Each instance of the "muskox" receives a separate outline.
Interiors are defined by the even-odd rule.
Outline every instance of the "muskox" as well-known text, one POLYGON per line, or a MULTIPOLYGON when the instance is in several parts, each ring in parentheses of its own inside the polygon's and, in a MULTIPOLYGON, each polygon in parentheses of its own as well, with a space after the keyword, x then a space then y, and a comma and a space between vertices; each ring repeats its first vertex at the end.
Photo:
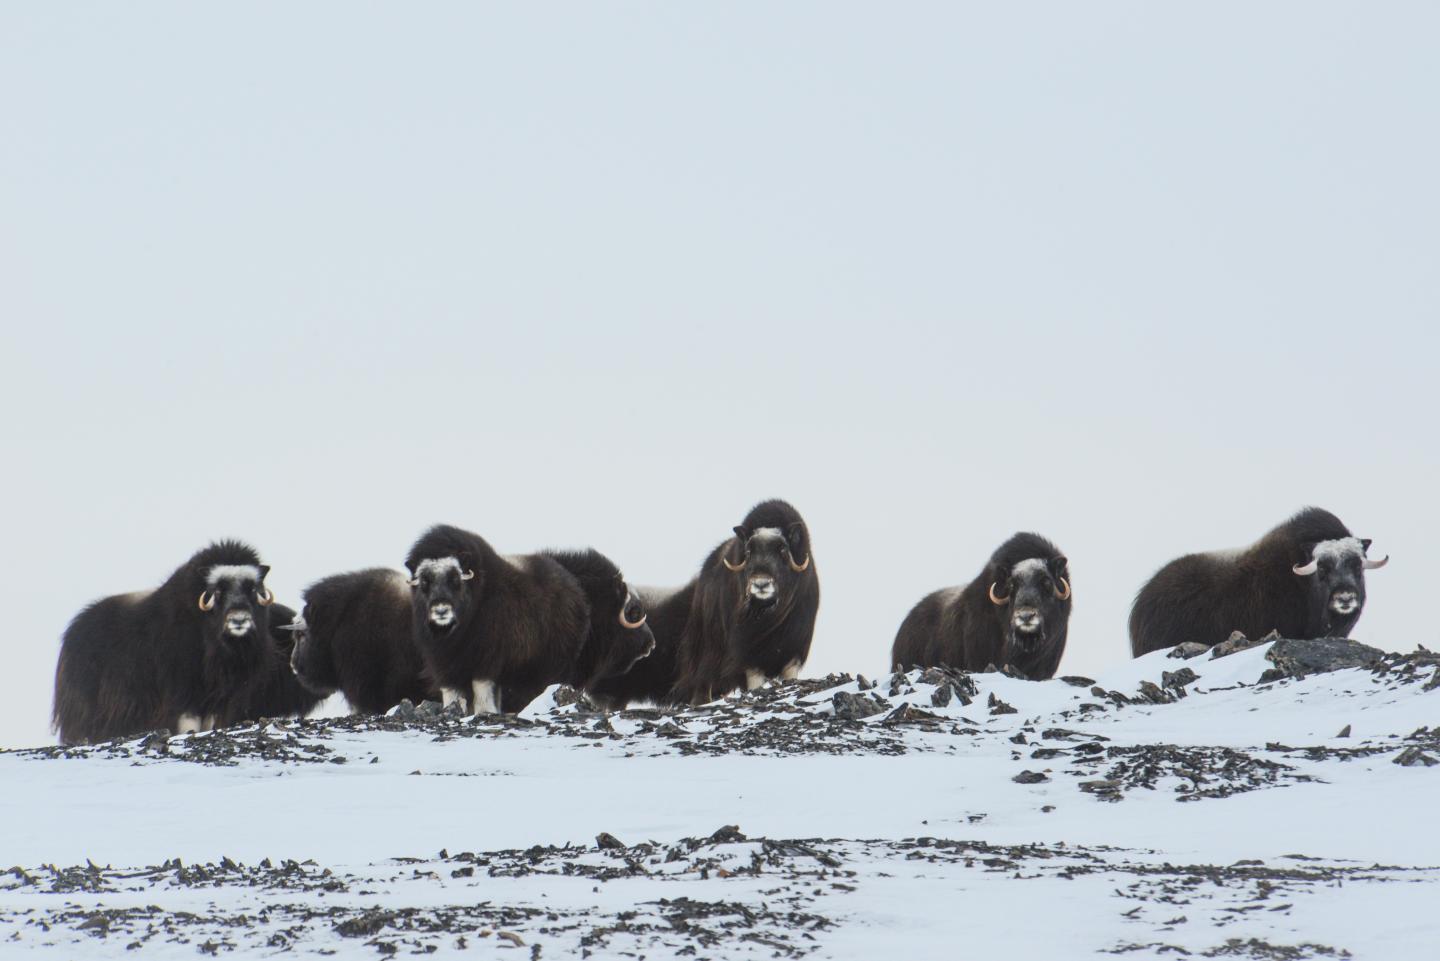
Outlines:
POLYGON ((1364 571, 1384 567, 1389 556, 1374 561, 1366 555, 1372 541, 1354 537, 1333 513, 1314 507, 1302 510, 1246 549, 1186 555, 1162 567, 1137 593, 1129 620, 1132 653, 1135 657, 1190 641, 1213 646, 1237 631, 1254 640, 1275 631, 1284 638, 1346 637, 1360 617, 1366 599, 1364 571))
POLYGON ((501 557, 482 537, 452 526, 438 525, 419 537, 404 563, 411 574, 412 628, 428 672, 440 688, 445 704, 465 700, 474 713, 518 712, 545 687, 568 679, 589 633, 588 599, 575 576, 554 558, 543 554, 501 557))
POLYGON ((380 568, 333 575, 314 583, 303 591, 304 606, 296 628, 293 656, 289 662, 296 677, 310 690, 323 697, 341 691, 354 712, 384 713, 405 698, 415 703, 438 697, 436 685, 425 675, 423 658, 413 636, 410 584, 407 577, 398 571, 380 568))
POLYGON ((262 718, 305 717, 318 706, 324 697, 302 685, 292 669, 291 661, 296 639, 296 611, 278 602, 270 605, 269 622, 271 641, 267 664, 262 679, 245 701, 237 706, 234 720, 258 720, 262 718))
POLYGON ((968 584, 935 591, 920 601, 904 619, 892 646, 891 663, 903 668, 941 666, 970 671, 1007 668, 1030 679, 1048 679, 1054 675, 1065 648, 1072 598, 1067 559, 1052 543, 1035 533, 1017 533, 995 550, 978 576, 968 584))
MULTIPOLYGON (((642 600, 630 587, 616 565, 604 555, 592 549, 577 551, 544 551, 575 577, 586 596, 589 609, 589 632, 565 682, 577 688, 589 691, 626 674, 639 662, 650 655, 656 644, 642 600)), ((527 703, 536 695, 521 691, 504 690, 501 697, 504 703, 527 703)))
POLYGON ((807 526, 795 508, 781 500, 769 500, 754 507, 728 539, 710 551, 699 573, 686 586, 669 592, 640 590, 656 640, 655 651, 624 675, 593 687, 592 696, 610 708, 638 701, 662 703, 703 703, 743 687, 754 688, 775 677, 795 678, 808 657, 820 598, 819 582, 807 526))
POLYGON ((237 719, 272 660, 268 610, 274 598, 263 582, 269 570, 250 546, 234 541, 221 541, 198 552, 154 590, 114 596, 97 601, 78 614, 64 633, 56 672, 53 723, 63 743, 84 743, 126 736, 163 728, 185 733, 206 729, 237 719))

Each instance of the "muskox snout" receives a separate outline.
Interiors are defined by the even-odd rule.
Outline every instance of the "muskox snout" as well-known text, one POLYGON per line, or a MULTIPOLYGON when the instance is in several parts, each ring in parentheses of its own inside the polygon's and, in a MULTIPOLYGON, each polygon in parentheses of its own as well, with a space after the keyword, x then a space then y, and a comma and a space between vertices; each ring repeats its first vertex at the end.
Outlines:
POLYGON ((755 601, 767 603, 773 601, 776 595, 776 584, 772 577, 765 575, 756 575, 749 580, 748 593, 755 601))
POLYGON ((1341 615, 1350 615, 1360 608, 1360 600, 1357 592, 1350 590, 1339 590, 1332 595, 1330 606, 1333 611, 1341 615))
POLYGON ((429 621, 437 627, 448 627, 454 622, 455 616, 453 605, 446 602, 436 602, 431 605, 429 611, 429 621))
POLYGON ((255 627, 254 616, 248 611, 238 610, 227 612, 225 619, 225 632, 237 637, 248 635, 255 627))
POLYGON ((1035 633, 1040 630, 1043 622, 1041 614, 1036 608, 1022 607, 1015 610, 1012 617, 1012 623, 1017 631, 1023 633, 1035 633))

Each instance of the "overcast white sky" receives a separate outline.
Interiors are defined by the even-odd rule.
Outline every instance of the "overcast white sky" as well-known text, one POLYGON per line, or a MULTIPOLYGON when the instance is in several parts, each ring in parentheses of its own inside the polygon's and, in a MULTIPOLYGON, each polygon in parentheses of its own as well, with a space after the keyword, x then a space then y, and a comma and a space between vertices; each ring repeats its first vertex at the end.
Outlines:
POLYGON ((923 593, 972 578, 995 545, 1018 528, 1045 533, 1070 554, 1076 602, 1063 672, 1093 673, 1127 656, 1125 621, 1134 590, 1165 560, 1191 550, 1245 544, 1304 504, 1327 506, 1395 561, 1374 576, 1357 637, 1390 649, 1440 641, 1431 617, 1440 518, 1435 373, 1440 301, 1439 7, 1424 3, 984 4, 6 4, 0 11, 0 309, 5 467, 0 585, 8 624, 0 745, 46 742, 55 653, 69 617, 95 597, 152 586, 210 538, 242 536, 262 550, 282 601, 324 574, 397 563, 422 527, 441 520, 476 529, 504 552, 589 543, 612 555, 638 584, 680 584, 755 500, 782 495, 808 517, 825 596, 808 672, 883 670, 897 624, 923 593))

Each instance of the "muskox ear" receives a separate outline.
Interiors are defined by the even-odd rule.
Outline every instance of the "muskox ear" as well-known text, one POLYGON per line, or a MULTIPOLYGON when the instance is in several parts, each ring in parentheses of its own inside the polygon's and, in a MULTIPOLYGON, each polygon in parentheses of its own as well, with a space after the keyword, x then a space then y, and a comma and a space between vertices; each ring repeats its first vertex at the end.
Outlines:
POLYGON ((799 560, 803 560, 808 554, 807 532, 803 523, 797 521, 790 524, 787 529, 787 542, 792 556, 799 560))
POLYGON ((749 541, 750 534, 744 526, 740 525, 733 528, 733 532, 742 547, 749 541))
POLYGON ((1372 539, 1367 538, 1363 538, 1359 540, 1362 545, 1362 550, 1367 553, 1372 543, 1372 539))
POLYGON ((259 579, 262 584, 272 568, 268 565, 261 565, 258 567, 259 573, 259 579))
POLYGON ((1064 577, 1068 577, 1068 559, 1062 555, 1050 559, 1048 566, 1052 578, 1057 579, 1064 577))

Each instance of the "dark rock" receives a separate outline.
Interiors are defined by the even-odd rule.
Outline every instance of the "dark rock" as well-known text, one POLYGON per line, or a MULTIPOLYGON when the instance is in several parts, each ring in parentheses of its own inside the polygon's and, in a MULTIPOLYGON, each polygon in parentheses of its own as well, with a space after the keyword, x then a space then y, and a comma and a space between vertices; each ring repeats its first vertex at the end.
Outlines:
POLYGON ((372 937, 384 929, 394 916, 391 912, 375 909, 338 923, 334 927, 335 932, 343 937, 355 938, 360 937, 372 937))
POLYGON ((932 695, 931 700, 932 705, 938 707, 943 707, 948 706, 952 699, 952 690, 948 681, 936 688, 932 695))
POLYGON ((1228 640, 1216 645, 1211 649, 1211 659, 1219 658, 1266 643, 1264 640, 1249 640, 1242 632, 1234 631, 1228 640))
POLYGON ((404 699, 389 712, 392 717, 405 721, 414 721, 417 716, 416 706, 408 699, 404 699))
POLYGON ((1393 759, 1393 763, 1408 767, 1417 765, 1432 766, 1440 763, 1436 758, 1423 752, 1419 746, 1411 746, 1403 750, 1393 759))
POLYGON ((1207 653, 1211 648, 1207 645, 1194 641, 1182 643, 1172 648, 1167 657, 1173 658, 1188 659, 1207 653))
POLYGON ((1336 736, 1338 738, 1349 738, 1352 730, 1351 725, 1347 724, 1336 736))
POLYGON ((554 700, 557 707, 565 707, 581 701, 583 696, 580 691, 568 685, 561 685, 556 690, 554 696, 554 700))
POLYGON ((1157 704, 1172 703, 1175 698, 1150 681, 1142 681, 1139 685, 1140 696, 1151 703, 1157 704))
POLYGON ((1301 678, 1310 675, 1358 667, 1371 668, 1383 659, 1384 652, 1348 639, 1332 638, 1307 640, 1279 639, 1266 653, 1266 657, 1283 676, 1301 678))
POLYGON ((991 716, 995 716, 1018 713, 1017 709, 996 697, 993 692, 989 695, 988 704, 991 716))
POLYGON ((626 845, 614 836, 606 832, 602 832, 596 836, 596 846, 605 850, 626 850, 626 845))
POLYGON ((747 837, 742 833, 737 825, 727 825, 717 830, 710 836, 709 841, 713 843, 734 843, 746 841, 747 837))
POLYGON ((1191 669, 1183 667, 1173 672, 1162 672, 1162 687, 1180 690, 1198 679, 1198 675, 1191 669))
POLYGON ((837 692, 832 699, 835 714, 839 719, 858 720, 870 717, 883 711, 889 706, 877 695, 864 695, 846 692, 837 692))
POLYGON ((1078 786, 1081 791, 1092 794, 1103 800, 1112 801, 1117 801, 1121 799, 1121 782, 1117 780, 1094 780, 1079 782, 1078 786))
POLYGON ((1011 778, 1014 782, 1022 784, 1029 784, 1044 783, 1050 780, 1045 774, 1028 770, 1025 770, 1011 778))
POLYGON ((1094 679, 1075 675, 1070 675, 1057 678, 1061 681, 1071 686, 1078 687, 1088 687, 1092 686, 1096 683, 1094 679))

